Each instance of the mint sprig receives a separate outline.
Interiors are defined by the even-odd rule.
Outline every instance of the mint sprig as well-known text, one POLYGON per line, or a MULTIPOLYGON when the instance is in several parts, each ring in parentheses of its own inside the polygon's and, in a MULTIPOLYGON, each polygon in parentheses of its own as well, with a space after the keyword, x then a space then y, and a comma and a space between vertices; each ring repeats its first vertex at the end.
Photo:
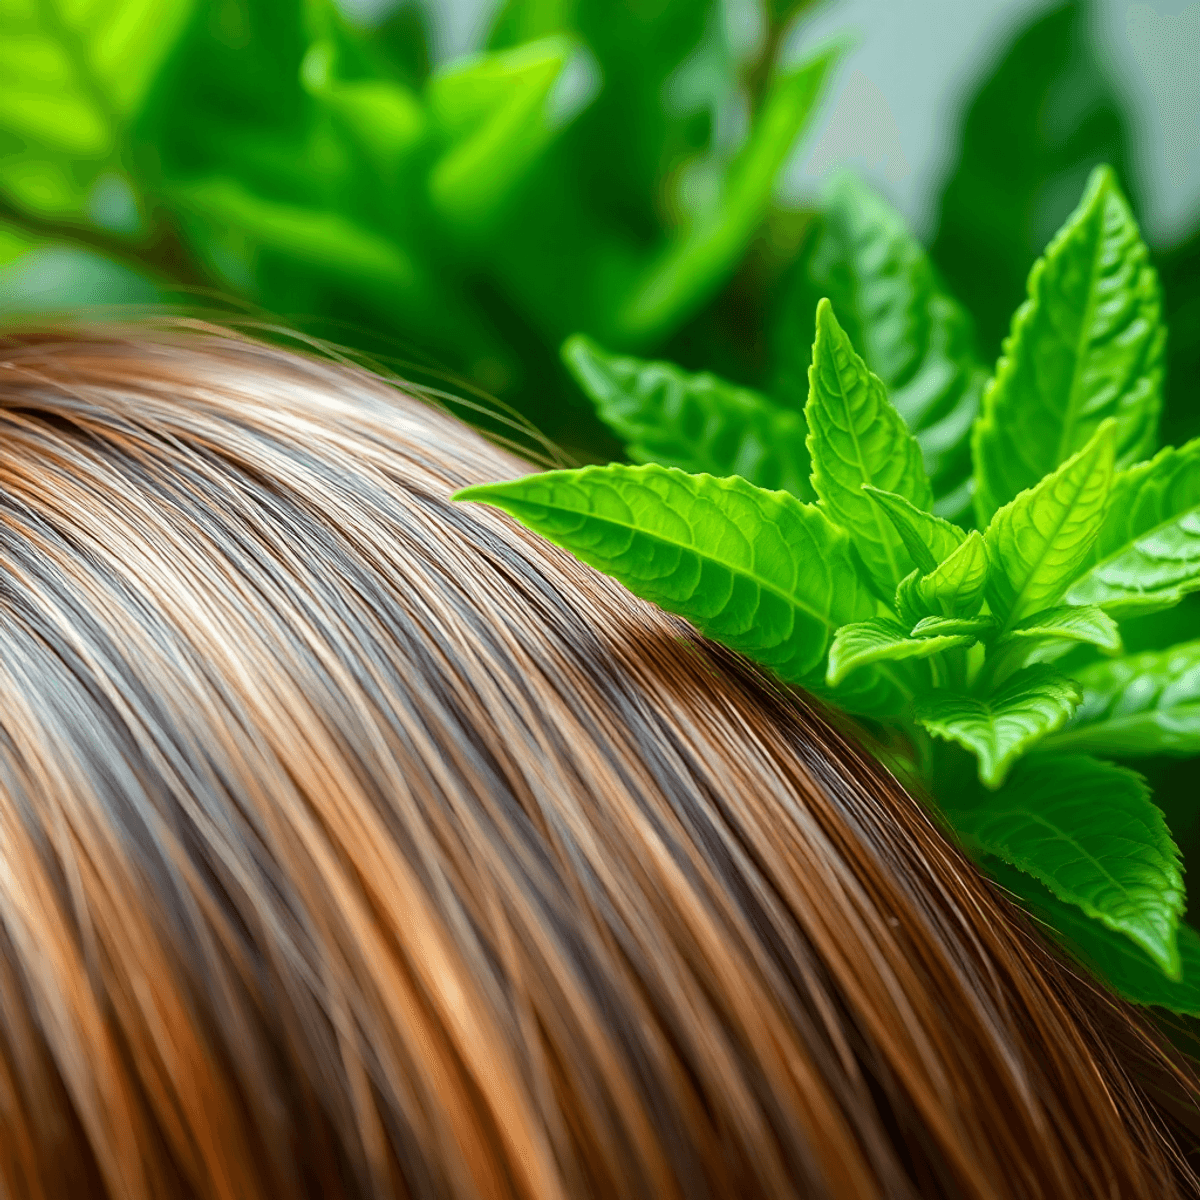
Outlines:
MULTIPOLYGON (((970 513, 971 503, 947 503, 947 474, 929 480, 922 422, 857 352, 827 298, 818 303, 806 408, 663 364, 613 358, 584 338, 568 343, 566 359, 606 420, 643 463, 551 472, 465 489, 454 498, 493 503, 640 595, 692 620, 703 633, 883 728, 890 743, 910 746, 905 776, 922 780, 965 845, 1090 965, 1129 998, 1200 1015, 1196 935, 1181 925, 1184 892, 1178 851, 1141 775, 1101 760, 1112 754, 1200 753, 1200 641, 1123 659, 1120 618, 1169 607, 1200 586, 1200 451, 1195 444, 1154 454, 1163 340, 1154 270, 1110 170, 1095 171, 1083 201, 1030 274, 1030 297, 1019 311, 972 433, 962 424, 945 460, 974 451, 970 480, 979 530, 957 525, 934 512, 970 513)), ((845 263, 830 263, 839 241, 827 233, 822 262, 831 279, 853 278, 857 296, 874 298, 851 316, 869 349, 901 381, 929 358, 931 320, 949 305, 914 244, 875 197, 849 211, 863 188, 841 185, 827 227, 840 233, 845 263), (921 281, 904 303, 888 301, 897 280, 921 281)), ((959 338, 951 368, 960 382, 979 373, 966 339, 959 338)), ((968 393, 951 389, 943 403, 957 412, 968 393)))

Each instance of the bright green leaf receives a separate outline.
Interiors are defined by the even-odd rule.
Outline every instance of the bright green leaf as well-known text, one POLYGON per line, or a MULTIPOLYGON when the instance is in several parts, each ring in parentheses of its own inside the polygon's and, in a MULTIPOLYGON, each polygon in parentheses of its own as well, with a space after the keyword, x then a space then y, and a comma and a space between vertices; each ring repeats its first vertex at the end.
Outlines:
MULTIPOLYGON (((847 536, 814 505, 804 504, 785 492, 760 490, 737 476, 720 479, 651 464, 637 466, 615 465, 540 473, 511 481, 464 489, 454 499, 483 501, 502 508, 539 534, 620 581, 633 592, 691 620, 701 632, 773 669, 784 681, 823 688, 827 649, 838 626, 877 615, 880 609, 856 571, 847 536)), ((866 673, 858 692, 872 704, 899 709, 904 695, 877 670, 866 673)))
POLYGON ((718 203, 707 213, 696 218, 663 247, 616 316, 615 334, 637 342, 665 333, 712 295, 740 260, 771 205, 779 172, 811 115, 839 50, 830 50, 776 77, 746 140, 725 171, 718 203))
POLYGON ((1127 937, 1113 932, 1084 914, 1080 909, 1057 899, 1043 884, 998 859, 987 859, 984 864, 988 874, 1017 899, 1032 915, 1047 925, 1051 933, 1069 952, 1125 998, 1137 1004, 1159 1006, 1178 1014, 1200 1016, 1200 936, 1190 926, 1181 923, 1178 930, 1178 946, 1181 964, 1181 980, 1171 980, 1127 937))
POLYGON ((1078 607, 1058 606, 1033 614, 994 642, 993 653, 1007 655, 1011 670, 1039 661, 1053 661, 1080 643, 1094 645, 1108 653, 1119 653, 1122 648, 1120 633, 1116 623, 1100 609, 1093 606, 1078 607))
POLYGON ((1043 481, 996 512, 985 534, 989 563, 987 598, 992 611, 1010 628, 1029 615, 1054 605, 1077 575, 1103 522, 1109 499, 1113 473, 1116 421, 1108 420, 1098 428, 1088 444, 1043 481))
POLYGON ((804 500, 816 499, 809 482, 810 462, 805 440, 807 429, 802 413, 782 408, 756 392, 736 387, 708 373, 691 375, 671 364, 610 355, 583 335, 576 335, 563 344, 563 359, 587 395, 595 402, 599 417, 625 442, 630 457, 639 462, 653 462, 695 473, 706 472, 719 477, 739 474, 758 487, 786 490, 804 500))
POLYGON ((1067 592, 1068 602, 1098 605, 1117 617, 1143 615, 1173 606, 1190 592, 1200 591, 1200 438, 1180 448, 1165 448, 1155 458, 1119 473, 1114 480, 1111 505, 1087 560, 1092 566, 1067 592))
POLYGON ((830 650, 826 682, 831 687, 837 688, 850 672, 875 662, 926 658, 941 651, 969 645, 976 639, 970 634, 912 637, 904 627, 891 618, 876 618, 842 626, 836 633, 830 650))
POLYGON ((430 81, 426 97, 435 122, 451 144, 432 169, 428 183, 431 202, 443 219, 462 235, 479 236, 491 229, 563 124, 553 105, 555 86, 579 48, 575 40, 561 35, 458 63, 430 81))
POLYGON ((883 380, 892 402, 917 438, 936 497, 947 500, 947 516, 968 507, 966 497, 952 498, 970 476, 969 435, 987 373, 975 353, 971 323, 963 308, 946 293, 926 252, 897 212, 856 176, 847 172, 834 178, 823 199, 818 234, 799 269, 792 294, 788 295, 774 334, 782 387, 797 386, 803 376, 802 341, 796 335, 798 326, 810 321, 818 298, 828 297, 869 368, 883 380))
POLYGON ((904 497, 863 483, 863 489, 874 502, 884 510, 899 534, 913 561, 923 573, 930 573, 966 539, 966 532, 950 522, 918 508, 904 497))
POLYGON ((1074 673, 1083 690, 1083 700, 1072 721, 1048 743, 1059 749, 1077 750, 1106 756, 1129 757, 1162 754, 1185 756, 1200 753, 1200 640, 1161 650, 1095 663, 1074 673))
POLYGON ((808 445, 813 465, 812 484, 823 508, 844 528, 854 532, 856 549, 879 587, 890 593, 913 565, 911 556, 887 511, 862 489, 864 484, 901 496, 920 508, 927 508, 932 498, 919 447, 890 403, 880 380, 869 372, 837 322, 827 300, 818 305, 809 398, 804 412, 809 426, 808 445))
POLYGON ((952 551, 938 567, 927 575, 911 574, 899 583, 896 594, 896 608, 904 620, 914 623, 927 616, 973 617, 981 609, 988 575, 988 560, 983 538, 974 529, 958 548, 952 551))
POLYGON ((984 394, 983 409, 971 440, 977 484, 974 500, 981 527, 997 509, 1036 484, 1088 441, 1105 418, 1117 421, 1115 454, 1119 464, 1134 461, 1153 450, 1160 408, 1165 340, 1158 281, 1137 226, 1110 167, 1096 168, 1081 203, 1034 266, 1028 284, 1029 298, 1018 310, 995 375, 984 394))
POLYGON ((1140 945, 1165 974, 1177 979, 1180 965, 1175 935, 1185 902, 1178 850, 1143 778, 1132 771, 1080 755, 1055 755, 1038 753, 1016 764, 1006 785, 968 805, 947 804, 954 827, 984 852, 997 856, 1043 882, 1059 899, 1078 906, 1084 913, 1140 945))
POLYGON ((1082 696, 1077 684, 1046 665, 1036 665, 1014 675, 996 693, 986 698, 939 690, 917 700, 915 720, 939 738, 956 742, 974 753, 979 761, 979 777, 986 787, 994 789, 1002 785, 1012 764, 1042 738, 1063 726, 1082 696))
POLYGON ((914 625, 911 630, 911 637, 935 637, 968 634, 974 637, 985 638, 997 625, 996 619, 987 614, 979 616, 966 618, 958 617, 934 616, 925 617, 914 625))

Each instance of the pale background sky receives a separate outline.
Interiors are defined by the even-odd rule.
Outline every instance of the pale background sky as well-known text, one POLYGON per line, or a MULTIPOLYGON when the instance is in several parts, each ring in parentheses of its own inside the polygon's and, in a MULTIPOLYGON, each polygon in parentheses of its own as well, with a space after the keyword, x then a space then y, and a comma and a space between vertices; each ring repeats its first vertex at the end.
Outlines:
MULTIPOLYGON (((933 204, 952 152, 953 118, 963 94, 1011 36, 1034 15, 1051 7, 1054 0, 827 0, 799 23, 788 43, 795 53, 830 35, 851 32, 859 42, 842 63, 821 113, 788 172, 784 191, 797 198, 816 195, 821 178, 841 165, 854 165, 903 211, 921 237, 932 234, 933 204)), ((1142 181, 1146 236, 1155 245, 1168 245, 1185 233, 1200 216, 1200 0, 1097 0, 1094 35, 1099 56, 1127 103, 1135 164, 1142 181)), ((485 27, 493 0, 420 0, 435 16, 440 59, 473 49, 485 27)), ((346 10, 366 16, 394 5, 395 0, 340 0, 346 10)), ((743 6, 752 0, 725 0, 743 6)))

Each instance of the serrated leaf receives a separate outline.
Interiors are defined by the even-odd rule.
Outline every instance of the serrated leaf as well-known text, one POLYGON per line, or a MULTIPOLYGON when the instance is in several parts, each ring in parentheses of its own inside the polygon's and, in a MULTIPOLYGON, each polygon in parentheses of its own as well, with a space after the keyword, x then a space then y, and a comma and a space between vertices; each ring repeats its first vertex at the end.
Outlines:
POLYGON ((18 3, 8 0, 0 9, 0 135, 7 135, 0 157, 0 186, 21 208, 41 213, 88 215, 94 219, 94 185, 103 186, 103 172, 123 179, 125 134, 140 111, 167 56, 188 25, 194 6, 191 0, 100 0, 91 4, 18 3))
POLYGON ((1200 438, 1178 448, 1167 447, 1152 459, 1116 474, 1110 507, 1087 560, 1090 569, 1069 589, 1066 599, 1072 604, 1098 604, 1114 616, 1125 617, 1151 613, 1174 605, 1190 592, 1200 591, 1200 438))
POLYGON ((914 563, 924 573, 930 573, 966 539, 966 532, 950 522, 919 509, 904 497, 863 483, 863 490, 886 513, 898 532, 914 563))
POLYGON ((837 688, 852 671, 876 662, 926 658, 942 651, 971 644, 975 639, 972 634, 911 637, 905 627, 890 618, 877 618, 842 626, 836 633, 830 650, 826 681, 830 687, 837 688))
POLYGON ((951 552, 935 570, 925 576, 915 573, 901 581, 896 591, 896 607, 903 620, 914 623, 927 616, 973 617, 981 609, 988 575, 988 560, 983 538, 974 529, 958 548, 951 552))
POLYGON ((997 625, 996 619, 986 614, 981 616, 965 618, 940 616, 925 617, 914 625, 911 630, 911 637, 933 637, 969 634, 974 637, 986 637, 997 625))
POLYGON ((1110 931, 1075 907, 1058 900, 1042 883, 997 859, 986 859, 984 865, 989 876, 1018 899, 1023 907, 1048 926, 1051 934, 1071 954, 1126 999, 1142 1005, 1158 1006, 1182 1015, 1200 1016, 1200 936, 1189 925, 1181 923, 1177 932, 1182 974, 1178 981, 1170 979, 1160 971, 1140 948, 1123 935, 1110 931))
POLYGON ((1093 606, 1082 607, 1058 606, 1034 614, 996 640, 993 646, 993 654, 1009 656, 1010 670, 1036 662, 1053 661, 1080 643, 1094 645, 1108 653, 1119 653, 1122 648, 1120 632, 1115 622, 1100 609, 1093 606))
POLYGON ((804 500, 815 500, 809 479, 810 463, 805 441, 807 428, 801 413, 777 405, 757 392, 735 386, 708 373, 689 374, 670 364, 608 354, 588 337, 577 335, 564 342, 562 358, 582 388, 595 404, 599 417, 625 442, 629 456, 639 462, 653 462, 695 473, 706 472, 719 477, 739 474, 758 487, 786 490, 804 500))
MULTIPOLYGON (((614 577, 636 594, 692 621, 702 633, 768 666, 784 681, 823 689, 827 651, 838 626, 878 615, 879 607, 856 570, 848 537, 815 506, 802 503, 785 492, 760 490, 739 477, 719 479, 652 464, 641 466, 612 465, 541 473, 512 481, 467 488, 453 498, 494 504, 587 563, 614 577)), ((852 710, 857 702, 895 711, 902 707, 905 690, 894 669, 873 668, 844 702, 852 710)))
MULTIPOLYGON (((921 446, 924 464, 937 498, 950 497, 970 476, 968 438, 987 373, 976 354, 970 319, 961 306, 946 293, 926 252, 897 212, 852 173, 836 175, 823 196, 817 236, 799 269, 776 324, 778 372, 782 388, 800 386, 806 364, 800 357, 796 326, 810 319, 819 297, 828 297, 869 368, 882 379, 891 399, 921 446)), ((948 516, 969 507, 969 502, 951 500, 948 516)))
POLYGON ((491 230, 562 125, 553 105, 554 88, 579 48, 577 41, 562 34, 522 46, 457 62, 430 81, 425 94, 432 118, 451 144, 432 169, 427 183, 433 209, 459 234, 477 238, 491 230))
POLYGON ((1089 443, 1060 466, 1055 472, 996 512, 984 535, 989 563, 986 595, 992 612, 1010 628, 1031 614, 1054 605, 1074 579, 1103 523, 1111 489, 1117 422, 1108 419, 1096 431, 1089 443))
POLYGON ((717 202, 708 212, 697 217, 669 241, 651 263, 615 317, 614 333, 625 340, 640 341, 665 333, 706 300, 742 258, 749 243, 770 207, 779 173, 813 111, 840 50, 834 48, 776 76, 745 142, 725 170, 717 202))
POLYGON ((1120 464, 1134 461, 1153 450, 1160 408, 1165 339, 1158 282, 1145 245, 1110 167, 1097 167, 1080 204, 1034 266, 1028 282, 1029 299, 1018 309, 994 377, 984 394, 981 415, 972 436, 977 517, 981 526, 1003 505, 1047 475, 1088 442, 1104 419, 1116 420, 1115 455, 1120 464))
POLYGON ((1178 978, 1180 966, 1175 934, 1184 908, 1184 890, 1178 850, 1144 779, 1135 772, 1082 755, 1035 754, 1017 763, 1006 786, 970 805, 947 804, 954 827, 984 852, 999 857, 1045 884, 1055 895, 1140 946, 1169 977, 1178 978))
POLYGON ((991 790, 1002 785, 1012 764, 1045 736, 1062 727, 1080 700, 1080 686, 1051 668, 1040 664, 1013 675, 997 692, 985 699, 940 689, 916 701, 915 720, 935 736, 961 744, 978 758, 980 781, 991 790))
POLYGON ((1061 750, 1082 751, 1108 756, 1129 757, 1164 754, 1184 756, 1200 753, 1200 639, 1166 649, 1099 662, 1074 672, 1083 690, 1083 699, 1071 722, 1047 744, 1061 750))
POLYGON ((878 377, 870 373, 838 324, 827 300, 818 305, 809 395, 805 413, 809 428, 808 446, 813 465, 812 484, 823 509, 843 528, 854 531, 856 549, 879 587, 890 593, 913 565, 912 558, 889 516, 863 489, 864 483, 898 495, 926 509, 932 498, 918 446, 890 402, 878 377))

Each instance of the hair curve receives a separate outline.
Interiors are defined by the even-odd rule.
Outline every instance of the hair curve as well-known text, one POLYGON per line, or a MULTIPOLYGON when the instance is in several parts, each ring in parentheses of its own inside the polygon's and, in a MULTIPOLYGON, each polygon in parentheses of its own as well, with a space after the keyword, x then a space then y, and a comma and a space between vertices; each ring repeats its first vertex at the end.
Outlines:
POLYGON ((531 465, 367 370, 277 350, 214 328, 33 330, 0 340, 0 1191, 11 1197, 415 1198, 742 1197, 1169 1200, 1200 1195, 1165 1103, 1194 1104, 1197 1079, 1134 1011, 1073 971, 867 752, 814 705, 489 507, 448 502, 460 486, 529 472, 531 465))

